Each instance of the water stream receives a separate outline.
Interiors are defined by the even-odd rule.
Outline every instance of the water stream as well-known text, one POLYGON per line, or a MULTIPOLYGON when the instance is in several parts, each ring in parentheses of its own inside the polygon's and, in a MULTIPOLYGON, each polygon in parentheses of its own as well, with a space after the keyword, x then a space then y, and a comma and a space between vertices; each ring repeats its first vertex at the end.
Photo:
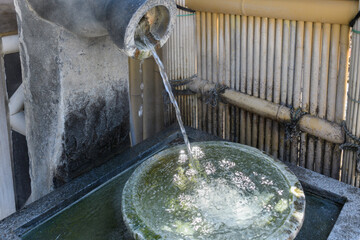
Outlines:
POLYGON ((193 162, 193 157, 190 142, 187 135, 181 116, 181 114, 180 109, 173 93, 171 85, 169 81, 168 75, 166 73, 165 68, 163 64, 154 47, 147 38, 143 38, 144 42, 149 49, 151 49, 152 54, 159 68, 160 73, 162 77, 165 88, 169 96, 170 100, 173 105, 175 109, 176 115, 176 117, 182 133, 189 157, 191 165, 196 166, 193 162))

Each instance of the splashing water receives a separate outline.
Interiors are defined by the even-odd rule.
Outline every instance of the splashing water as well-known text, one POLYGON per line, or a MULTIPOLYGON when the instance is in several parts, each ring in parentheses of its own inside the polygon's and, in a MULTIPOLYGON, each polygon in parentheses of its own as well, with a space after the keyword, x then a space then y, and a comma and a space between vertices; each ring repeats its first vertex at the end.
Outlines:
POLYGON ((193 157, 190 142, 187 135, 181 116, 180 108, 179 107, 174 95, 172 91, 172 88, 167 75, 163 64, 154 47, 146 37, 144 37, 143 40, 146 45, 151 51, 154 58, 159 68, 160 73, 162 77, 165 88, 175 109, 177 120, 179 124, 184 140, 185 144, 187 148, 187 151, 190 157, 190 162, 193 166, 197 166, 193 163, 193 157))

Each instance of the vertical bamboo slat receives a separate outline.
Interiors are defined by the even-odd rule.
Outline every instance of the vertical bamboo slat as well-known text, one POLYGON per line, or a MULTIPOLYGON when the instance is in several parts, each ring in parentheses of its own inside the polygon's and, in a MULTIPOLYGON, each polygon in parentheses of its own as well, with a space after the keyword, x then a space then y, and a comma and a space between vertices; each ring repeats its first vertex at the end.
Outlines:
MULTIPOLYGON (((288 20, 284 20, 283 33, 283 38, 282 43, 283 41, 282 58, 282 62, 281 83, 281 87, 280 104, 282 105, 286 105, 287 101, 288 73, 289 59, 289 55, 290 33, 290 21, 288 20)), ((279 156, 280 160, 285 160, 285 130, 284 126, 281 126, 280 131, 280 137, 279 156)))
MULTIPOLYGON (((240 81, 240 90, 242 93, 246 93, 246 80, 247 60, 247 17, 242 15, 241 20, 241 57, 240 64, 241 62, 240 81)), ((240 110, 240 143, 245 144, 246 142, 246 113, 244 110, 240 110)))
MULTIPOLYGON (((283 20, 277 18, 276 22, 275 43, 275 50, 274 71, 273 102, 278 104, 280 103, 281 77, 281 73, 282 53, 282 49, 283 27, 283 20)), ((272 136, 273 141, 272 146, 272 155, 276 158, 278 158, 279 148, 279 125, 278 123, 274 121, 273 123, 272 136)))
MULTIPOLYGON (((267 60, 267 45, 268 37, 267 39, 268 25, 268 18, 262 18, 261 29, 261 39, 260 56, 261 54, 260 63, 260 98, 262 99, 266 99, 266 82, 267 60)), ((265 150, 265 120, 262 116, 259 119, 259 138, 258 142, 260 151, 261 150, 265 150)))
MULTIPOLYGON (((295 61, 296 41, 296 21, 290 21, 290 41, 289 62, 288 73, 287 94, 287 106, 292 106, 293 104, 293 93, 294 77, 295 61)), ((297 160, 295 158, 295 160, 291 158, 291 143, 289 139, 286 143, 286 152, 285 156, 286 161, 293 162, 297 160)))
MULTIPOLYGON (((164 59, 177 62, 165 65, 174 69, 174 79, 183 78, 196 70, 200 79, 225 85, 240 92, 301 110, 315 116, 339 123, 344 117, 347 66, 349 42, 349 27, 332 24, 327 24, 246 16, 202 12, 193 17, 197 24, 193 25, 196 50, 193 51, 194 59, 188 59, 184 51, 188 45, 192 45, 191 41, 179 35, 191 35, 191 18, 186 19, 185 24, 187 31, 183 32, 180 27, 176 31, 173 43, 181 46, 174 55, 164 53, 164 59), (193 64, 188 65, 189 60, 193 64)), ((360 181, 360 175, 357 179, 354 171, 355 161, 346 161, 341 165, 341 152, 338 146, 304 133, 291 142, 286 140, 285 127, 272 120, 266 119, 233 106, 219 102, 217 107, 206 106, 204 97, 188 97, 179 97, 184 115, 184 121, 188 124, 223 138, 253 146, 266 151, 276 157, 325 174, 335 178, 339 177, 340 166, 342 167, 342 179, 354 184, 360 181)), ((344 159, 353 158, 353 152, 345 152, 344 159)), ((360 110, 354 106, 351 115, 355 116, 360 110)), ((348 121, 350 125, 357 124, 357 120, 348 121)), ((358 131, 356 126, 351 131, 358 131)), ((357 88, 356 82, 352 88, 357 88)), ((352 93, 356 97, 357 91, 352 93)))
MULTIPOLYGON (((327 108, 326 116, 327 120, 331 121, 335 121, 336 101, 337 84, 338 60, 339 49, 340 33, 340 24, 333 24, 331 31, 331 41, 330 52, 329 69, 327 101, 327 105, 326 110, 327 108)), ((323 172, 325 176, 331 176, 331 165, 333 152, 334 144, 326 142, 325 145, 324 163, 323 172)))
MULTIPOLYGON (((274 73, 274 69, 275 35, 275 19, 271 18, 269 19, 268 32, 268 36, 267 57, 267 65, 266 86, 266 100, 271 101, 269 102, 273 101, 273 93, 274 73)), ((270 153, 271 153, 272 133, 272 120, 268 119, 266 119, 265 132, 265 152, 270 153)))
MULTIPOLYGON (((253 43, 254 39, 254 17, 248 17, 247 34, 247 58, 246 63, 247 67, 246 74, 246 92, 249 96, 253 94, 253 56, 254 47, 253 43)), ((252 142, 252 114, 248 111, 246 114, 246 144, 251 146, 252 142)))
MULTIPOLYGON (((261 22, 261 18, 259 17, 255 17, 254 28, 254 58, 253 87, 253 96, 258 97, 259 97, 260 81, 260 50, 261 22)), ((254 114, 253 115, 253 119, 252 140, 252 146, 257 148, 258 144, 258 131, 259 119, 258 115, 254 114)))

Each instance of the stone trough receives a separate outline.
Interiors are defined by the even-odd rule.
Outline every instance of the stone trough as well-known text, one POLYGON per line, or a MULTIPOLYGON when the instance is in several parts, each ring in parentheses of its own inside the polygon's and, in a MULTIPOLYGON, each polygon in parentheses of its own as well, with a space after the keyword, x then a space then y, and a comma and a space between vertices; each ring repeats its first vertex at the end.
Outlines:
MULTIPOLYGON (((49 194, 25 208, 0 222, 0 239, 90 239, 131 239, 122 217, 122 192, 125 184, 137 166, 155 154, 165 149, 182 143, 176 124, 156 136, 112 158, 105 164, 78 178, 49 194)), ((295 166, 287 165, 300 181, 304 189, 307 201, 304 224, 296 239, 359 239, 360 233, 360 190, 308 170, 295 166)), ((215 137, 194 129, 187 128, 191 142, 220 140, 215 137)))

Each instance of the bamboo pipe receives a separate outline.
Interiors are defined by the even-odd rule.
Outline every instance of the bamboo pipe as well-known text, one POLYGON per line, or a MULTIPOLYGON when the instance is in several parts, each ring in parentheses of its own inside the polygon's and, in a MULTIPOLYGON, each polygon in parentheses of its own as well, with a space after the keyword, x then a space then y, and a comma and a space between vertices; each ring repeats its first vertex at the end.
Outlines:
MULTIPOLYGON (((155 86, 154 99, 155 97, 155 106, 154 104, 155 110, 155 132, 157 133, 161 131, 164 127, 164 110, 163 106, 164 106, 163 100, 163 96, 162 94, 164 90, 164 86, 162 80, 159 70, 157 66, 155 66, 154 74, 155 80, 154 84, 155 86)), ((158 51, 159 56, 161 59, 162 55, 162 52, 158 51)))
MULTIPOLYGON (((227 89, 221 96, 225 101, 246 111, 258 114, 259 116, 280 122, 289 122, 291 119, 291 109, 282 105, 276 104, 272 102, 245 94, 234 90, 227 89)), ((345 138, 342 128, 339 124, 334 123, 321 118, 309 115, 304 115, 299 122, 300 129, 314 136, 330 142, 340 144, 344 142, 345 138)), ((188 86, 193 91, 207 92, 216 86, 213 84, 209 84, 205 81, 195 81, 188 86)))
POLYGON ((240 15, 264 17, 280 19, 285 19, 301 21, 319 22, 326 23, 348 24, 357 13, 358 9, 358 1, 350 0, 271 0, 273 1, 265 0, 224 0, 220 1, 216 0, 187 0, 186 3, 189 8, 200 11, 223 13, 240 15))
POLYGON ((154 78, 155 76, 154 72, 155 66, 155 61, 152 59, 146 59, 143 64, 142 76, 143 82, 143 138, 144 140, 150 137, 154 136, 155 132, 155 127, 154 127, 156 119, 154 108, 155 104, 155 98, 154 94, 155 90, 154 78))
POLYGON ((143 102, 141 85, 142 83, 142 76, 140 73, 140 65, 139 61, 129 57, 129 76, 130 82, 129 80, 130 90, 130 102, 131 108, 130 106, 131 118, 131 137, 132 145, 135 145, 143 140, 143 105, 142 107, 143 102))

